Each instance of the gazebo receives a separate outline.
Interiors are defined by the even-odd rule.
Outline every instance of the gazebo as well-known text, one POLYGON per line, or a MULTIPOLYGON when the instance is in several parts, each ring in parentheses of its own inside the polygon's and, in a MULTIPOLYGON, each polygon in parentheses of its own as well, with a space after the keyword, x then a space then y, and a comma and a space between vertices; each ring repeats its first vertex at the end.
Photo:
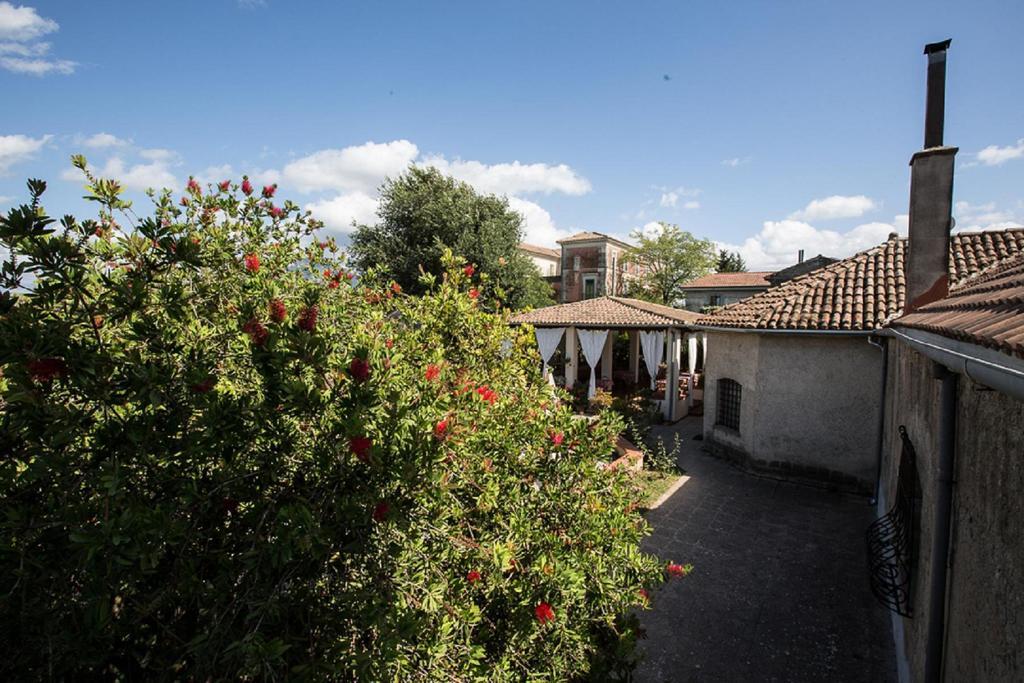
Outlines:
POLYGON ((512 316, 510 323, 518 325, 528 324, 533 326, 544 366, 543 371, 550 381, 554 382, 547 365, 565 335, 566 387, 574 386, 578 373, 578 348, 591 371, 588 396, 593 397, 596 385, 595 369, 600 362, 602 379, 611 381, 613 337, 611 331, 628 331, 630 340, 629 363, 634 381, 639 381, 639 366, 641 351, 654 389, 659 367, 664 358, 667 368, 665 395, 660 407, 666 420, 675 420, 685 416, 693 402, 693 386, 686 387, 687 402, 681 405, 678 399, 683 338, 687 340, 688 383, 695 375, 698 343, 706 344, 706 334, 695 330, 693 324, 700 314, 630 298, 606 296, 537 309, 512 316))

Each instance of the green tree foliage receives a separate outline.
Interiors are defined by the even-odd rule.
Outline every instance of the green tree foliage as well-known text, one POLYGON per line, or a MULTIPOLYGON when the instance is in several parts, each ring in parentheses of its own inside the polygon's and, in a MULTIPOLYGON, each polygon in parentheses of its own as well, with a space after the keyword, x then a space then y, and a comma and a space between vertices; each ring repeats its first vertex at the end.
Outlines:
POLYGON ((0 322, 0 680, 224 680, 282 678, 325 680, 603 680, 626 674, 636 633, 635 611, 664 576, 686 573, 638 550, 649 527, 636 511, 638 493, 625 474, 600 468, 623 424, 610 412, 591 422, 574 418, 540 376, 529 330, 509 328, 506 316, 481 311, 493 283, 448 255, 440 283, 421 297, 353 282, 332 243, 316 240, 316 222, 292 203, 274 204, 274 186, 255 191, 248 180, 203 188, 193 180, 179 203, 162 192, 151 217, 136 219, 115 181, 89 177, 88 198, 98 202, 98 220, 51 220, 40 205, 44 183, 30 181, 32 201, 0 219, 0 243, 5 251, 0 322))
POLYGON ((731 252, 722 248, 719 252, 716 269, 717 272, 745 272, 747 268, 745 263, 739 252, 731 252))
POLYGON ((650 235, 638 230, 630 235, 638 244, 626 256, 627 260, 640 266, 644 274, 630 282, 630 292, 632 296, 671 306, 683 296, 682 287, 685 283, 710 271, 716 263, 715 243, 706 239, 700 239, 672 224, 661 222, 661 229, 656 235, 650 235))
POLYGON ((382 189, 378 224, 357 226, 350 249, 355 266, 372 277, 397 281, 407 293, 423 293, 429 285, 421 283, 422 272, 438 275, 442 272, 442 256, 447 248, 462 255, 480 271, 489 275, 486 293, 489 308, 499 299, 512 309, 546 306, 553 303, 552 289, 540 276, 530 259, 517 249, 522 237, 523 217, 510 209, 507 200, 498 196, 478 194, 471 186, 447 176, 432 168, 410 167, 404 175, 386 181, 382 189))

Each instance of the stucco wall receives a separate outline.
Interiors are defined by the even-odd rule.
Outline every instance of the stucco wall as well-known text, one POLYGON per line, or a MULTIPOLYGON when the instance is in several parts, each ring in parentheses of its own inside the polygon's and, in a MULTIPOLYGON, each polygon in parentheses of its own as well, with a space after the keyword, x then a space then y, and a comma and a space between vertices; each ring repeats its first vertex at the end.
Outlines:
POLYGON ((881 353, 862 336, 799 335, 709 332, 705 378, 705 438, 711 450, 745 459, 752 465, 798 476, 825 480, 863 491, 872 489, 876 473, 876 450, 881 392, 881 353), (717 409, 717 379, 729 377, 743 385, 740 434, 715 424, 717 409))
POLYGON ((556 257, 546 257, 528 252, 524 252, 530 258, 537 269, 540 275, 545 277, 559 275, 559 268, 560 259, 556 257))
MULTIPOLYGON (((945 681, 1024 681, 1024 510, 1024 403, 960 377, 957 398, 957 437, 952 548, 953 563, 949 571, 945 681)), ((927 626, 929 619, 927 597, 931 582, 930 566, 936 484, 935 469, 939 423, 939 382, 933 378, 931 361, 904 344, 890 341, 887 412, 883 472, 883 504, 893 497, 899 454, 898 425, 905 425, 916 450, 921 491, 918 561, 913 580, 914 619, 901 619, 904 651, 912 681, 923 677, 927 626)))

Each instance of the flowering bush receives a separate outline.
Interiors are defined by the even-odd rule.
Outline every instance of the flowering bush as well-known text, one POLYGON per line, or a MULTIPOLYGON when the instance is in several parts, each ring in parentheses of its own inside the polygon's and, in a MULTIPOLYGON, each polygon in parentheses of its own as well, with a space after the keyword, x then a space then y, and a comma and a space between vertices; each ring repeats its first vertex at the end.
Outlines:
POLYGON ((480 312, 478 275, 449 255, 445 278, 423 298, 353 283, 332 241, 316 238, 317 222, 290 202, 272 204, 273 186, 257 194, 248 179, 205 187, 192 180, 182 198, 154 194, 154 216, 136 219, 115 181, 89 176, 88 197, 98 203, 98 219, 52 221, 40 206, 45 184, 30 180, 32 201, 0 220, 0 241, 7 251, 0 302, 0 631, 2 679, 219 679, 289 677, 341 680, 438 680, 609 679, 627 671, 636 634, 635 611, 670 569, 638 550, 648 527, 636 511, 637 495, 624 474, 598 469, 623 425, 613 416, 581 422, 554 401, 526 332, 508 328, 506 317, 480 312))

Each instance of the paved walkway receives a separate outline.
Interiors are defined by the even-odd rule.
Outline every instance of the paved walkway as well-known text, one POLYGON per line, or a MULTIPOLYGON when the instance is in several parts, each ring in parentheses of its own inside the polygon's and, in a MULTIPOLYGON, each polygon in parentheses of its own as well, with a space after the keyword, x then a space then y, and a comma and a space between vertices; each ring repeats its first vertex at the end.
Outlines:
POLYGON ((641 682, 732 681, 818 681, 883 682, 896 680, 889 614, 871 596, 866 573, 864 530, 874 515, 866 499, 760 477, 739 470, 704 453, 692 437, 700 432, 700 418, 689 418, 670 428, 656 428, 654 434, 670 442, 674 432, 681 436, 683 448, 679 463, 691 478, 659 508, 648 513, 654 530, 644 548, 666 559, 696 566, 690 576, 668 582, 652 596, 654 608, 641 616, 648 638, 641 643, 646 656, 634 680, 641 682))

